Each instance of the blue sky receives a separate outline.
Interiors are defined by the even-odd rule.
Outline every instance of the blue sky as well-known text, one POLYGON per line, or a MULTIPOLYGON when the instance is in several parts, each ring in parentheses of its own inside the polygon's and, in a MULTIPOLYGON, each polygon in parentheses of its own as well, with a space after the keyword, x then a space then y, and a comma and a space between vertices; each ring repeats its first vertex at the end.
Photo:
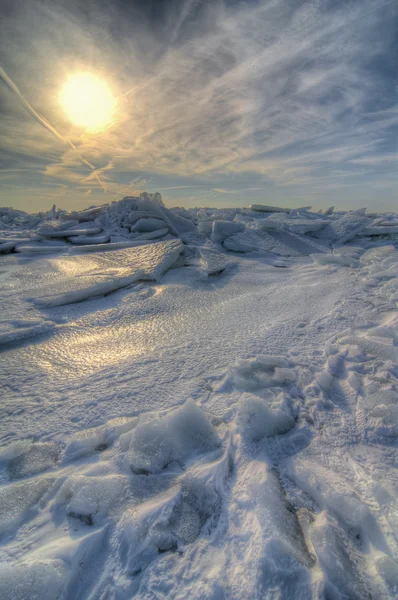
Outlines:
POLYGON ((394 0, 321 0, 315 1, 277 0, 238 2, 215 0, 143 1, 67 1, 2 0, 0 10, 0 205, 35 211, 53 206, 76 208, 116 200, 143 190, 160 191, 169 206, 241 206, 253 202, 294 206, 308 204, 320 209, 333 204, 340 208, 368 207, 380 210, 398 210, 398 3, 394 0), (93 134, 71 124, 59 105, 59 93, 68 75, 82 71, 92 72, 107 81, 118 101, 118 110, 109 129, 93 134))

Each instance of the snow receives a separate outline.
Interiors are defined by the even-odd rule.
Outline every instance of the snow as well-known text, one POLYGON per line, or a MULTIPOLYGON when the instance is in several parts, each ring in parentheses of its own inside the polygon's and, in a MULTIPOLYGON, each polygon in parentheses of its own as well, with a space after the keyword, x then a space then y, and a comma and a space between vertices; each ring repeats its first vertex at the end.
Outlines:
POLYGON ((219 447, 220 442, 216 432, 209 421, 192 400, 188 400, 183 406, 172 413, 162 418, 158 417, 147 421, 139 422, 132 434, 128 451, 128 459, 133 472, 158 473, 172 462, 181 462, 190 454, 219 447))
POLYGON ((269 212, 245 209, 167 209, 159 195, 144 194, 72 214, 57 208, 35 215, 1 208, 4 224, 0 244, 10 244, 10 251, 0 256, 0 345, 2 364, 0 375, 0 599, 81 600, 177 598, 253 600, 329 598, 393 600, 398 594, 398 445, 398 264, 396 214, 374 216, 362 211, 312 213, 307 207, 269 212), (130 231, 137 223, 154 220, 157 228, 140 233, 130 231), (98 236, 108 236, 109 242, 89 244, 98 236), (72 231, 85 245, 71 245, 72 231))

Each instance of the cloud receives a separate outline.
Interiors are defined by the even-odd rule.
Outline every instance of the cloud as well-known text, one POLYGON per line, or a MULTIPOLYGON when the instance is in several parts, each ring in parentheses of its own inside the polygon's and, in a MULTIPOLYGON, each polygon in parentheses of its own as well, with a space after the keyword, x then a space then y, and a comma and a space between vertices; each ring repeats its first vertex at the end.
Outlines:
POLYGON ((7 106, 0 145, 25 157, 44 156, 43 177, 85 189, 103 189, 107 194, 119 195, 143 188, 148 177, 174 178, 170 190, 208 186, 218 195, 263 191, 268 185, 283 189, 296 188, 300 194, 346 185, 349 194, 353 182, 373 173, 375 183, 383 173, 396 169, 394 149, 398 124, 398 109, 394 79, 394 29, 398 16, 392 0, 342 2, 310 0, 306 2, 259 1, 243 4, 188 0, 170 3, 162 17, 149 19, 136 5, 108 5, 89 1, 71 8, 64 2, 19 4, 7 18, 14 24, 12 39, 0 42, 7 68, 0 72, 9 89, 0 89, 7 106), (90 135, 70 125, 58 106, 57 94, 68 73, 89 69, 105 78, 119 98, 120 112, 111 127, 104 132, 90 135), (29 125, 10 101, 10 88, 37 122, 29 125), (68 149, 55 142, 67 139, 68 149), (58 140, 48 139, 55 130, 58 140))

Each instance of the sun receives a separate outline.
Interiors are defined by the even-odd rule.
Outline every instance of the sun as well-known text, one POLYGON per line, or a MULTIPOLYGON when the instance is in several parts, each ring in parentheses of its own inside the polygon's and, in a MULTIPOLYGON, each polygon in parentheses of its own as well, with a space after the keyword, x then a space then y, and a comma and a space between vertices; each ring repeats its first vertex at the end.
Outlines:
POLYGON ((112 93, 110 88, 104 80, 89 72, 81 72, 76 74, 69 76, 61 91, 60 98, 60 102, 69 120, 75 125, 90 131, 99 131, 105 129, 111 122, 115 114, 117 102, 112 93))

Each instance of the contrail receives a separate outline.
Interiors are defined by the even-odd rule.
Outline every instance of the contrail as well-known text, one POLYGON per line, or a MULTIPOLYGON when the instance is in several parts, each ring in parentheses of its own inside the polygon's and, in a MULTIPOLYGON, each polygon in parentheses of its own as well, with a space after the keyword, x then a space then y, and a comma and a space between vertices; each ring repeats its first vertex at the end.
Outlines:
MULTIPOLYGON (((19 99, 22 105, 29 114, 46 129, 60 141, 66 145, 69 145, 77 155, 80 161, 94 171, 95 167, 81 156, 72 142, 63 136, 43 117, 34 110, 34 109, 24 97, 16 85, 2 68, 0 66, 0 77, 7 86, 19 99)), ((101 182, 100 181, 102 187, 104 187, 101 182)))

